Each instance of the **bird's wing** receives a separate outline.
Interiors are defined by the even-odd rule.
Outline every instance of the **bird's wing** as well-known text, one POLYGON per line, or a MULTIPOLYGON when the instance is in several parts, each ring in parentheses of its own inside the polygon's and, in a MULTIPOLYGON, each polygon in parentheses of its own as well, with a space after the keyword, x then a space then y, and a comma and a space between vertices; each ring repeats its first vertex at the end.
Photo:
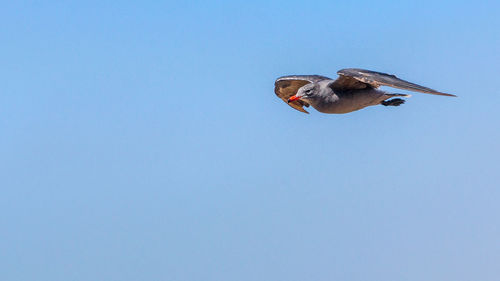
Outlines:
POLYGON ((380 86, 385 86, 430 94, 455 97, 455 95, 444 93, 425 87, 400 79, 393 75, 368 70, 349 68, 351 69, 343 69, 337 72, 339 78, 332 83, 331 87, 335 90, 346 90, 361 89, 369 87, 376 88, 380 86))
POLYGON ((322 80, 329 79, 329 78, 323 76, 315 75, 294 75, 290 76, 285 76, 278 78, 275 82, 275 94, 286 103, 296 110, 306 113, 309 113, 302 107, 304 106, 309 107, 309 104, 307 102, 300 100, 293 101, 288 103, 289 98, 297 93, 298 89, 305 85, 310 83, 314 83, 322 80))

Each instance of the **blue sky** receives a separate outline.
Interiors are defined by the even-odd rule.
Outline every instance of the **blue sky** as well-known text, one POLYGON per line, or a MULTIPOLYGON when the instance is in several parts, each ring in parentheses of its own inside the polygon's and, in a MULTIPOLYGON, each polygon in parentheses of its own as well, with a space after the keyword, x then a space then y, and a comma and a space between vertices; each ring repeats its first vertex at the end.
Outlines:
POLYGON ((207 280, 498 280, 500 256, 500 130, 498 76, 500 72, 500 4, 496 1, 321 1, 317 2, 281 1, 193 1, 189 2, 127 1, 119 4, 111 1, 62 2, 58 1, 15 1, 1 5, 0 83, 0 180, 0 280, 207 280), (456 99, 415 93, 403 107, 372 107, 346 115, 302 114, 288 107, 272 93, 275 77, 290 74, 318 74, 334 77, 337 69, 359 67, 397 74, 404 79, 460 96, 456 99))

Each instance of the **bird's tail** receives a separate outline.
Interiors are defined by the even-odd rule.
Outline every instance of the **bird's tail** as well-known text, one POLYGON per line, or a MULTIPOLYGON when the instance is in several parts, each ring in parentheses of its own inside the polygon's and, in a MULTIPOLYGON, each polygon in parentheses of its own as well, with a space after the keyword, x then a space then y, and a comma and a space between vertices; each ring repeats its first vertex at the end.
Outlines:
POLYGON ((384 94, 390 97, 404 97, 408 98, 412 96, 410 94, 406 94, 392 93, 386 93, 384 94))

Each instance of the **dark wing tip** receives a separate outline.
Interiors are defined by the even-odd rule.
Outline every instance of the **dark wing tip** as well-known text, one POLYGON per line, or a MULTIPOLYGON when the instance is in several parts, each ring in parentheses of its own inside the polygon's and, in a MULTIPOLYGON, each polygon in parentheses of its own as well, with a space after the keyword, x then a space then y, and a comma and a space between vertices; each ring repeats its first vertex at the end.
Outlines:
POLYGON ((458 97, 457 95, 445 93, 440 92, 436 92, 435 94, 444 96, 453 97, 458 97))

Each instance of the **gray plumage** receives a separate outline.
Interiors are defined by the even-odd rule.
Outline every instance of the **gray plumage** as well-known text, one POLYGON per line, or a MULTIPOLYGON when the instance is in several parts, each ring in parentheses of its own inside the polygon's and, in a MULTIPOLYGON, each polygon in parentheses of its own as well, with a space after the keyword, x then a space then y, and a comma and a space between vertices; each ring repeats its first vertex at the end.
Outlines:
POLYGON ((335 80, 326 77, 317 75, 300 75, 284 76, 277 79, 275 83, 275 94, 293 108, 304 113, 308 113, 303 107, 307 107, 312 106, 317 110, 324 113, 346 113, 358 110, 371 105, 398 106, 404 102, 404 100, 396 97, 408 97, 411 95, 388 93, 377 88, 381 86, 387 86, 412 91, 437 95, 448 96, 454 97, 455 95, 444 93, 422 86, 400 79, 393 75, 367 70, 350 68, 352 69, 342 69, 336 73, 340 76, 335 80))

